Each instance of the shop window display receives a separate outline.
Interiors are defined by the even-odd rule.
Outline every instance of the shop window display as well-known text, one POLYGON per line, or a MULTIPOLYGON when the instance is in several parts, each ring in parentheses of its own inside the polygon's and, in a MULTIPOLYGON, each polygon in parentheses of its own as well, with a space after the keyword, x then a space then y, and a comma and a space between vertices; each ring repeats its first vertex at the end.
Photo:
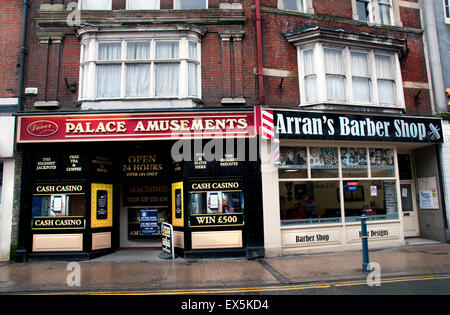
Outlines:
POLYGON ((282 146, 280 150, 280 163, 279 167, 280 216, 282 225, 309 224, 321 224, 359 221, 362 214, 368 215, 370 220, 385 220, 398 219, 397 191, 395 174, 394 148, 334 147, 282 146), (303 153, 308 157, 307 161, 300 159, 303 153))

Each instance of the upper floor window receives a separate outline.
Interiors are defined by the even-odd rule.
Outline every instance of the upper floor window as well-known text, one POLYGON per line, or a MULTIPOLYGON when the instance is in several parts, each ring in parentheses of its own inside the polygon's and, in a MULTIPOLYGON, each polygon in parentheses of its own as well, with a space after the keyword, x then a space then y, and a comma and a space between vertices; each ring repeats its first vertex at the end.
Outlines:
POLYGON ((317 103, 324 103, 377 106, 401 107, 403 103, 401 89, 402 85, 398 58, 396 53, 347 47, 341 47, 316 43, 314 46, 299 50, 299 55, 302 67, 299 67, 300 76, 301 98, 301 105, 307 105, 317 103))
POLYGON ((395 12, 398 11, 398 5, 397 0, 352 0, 354 13, 354 18, 361 21, 380 24, 387 25, 398 25, 402 23, 395 23, 395 12))
POLYGON ((159 10, 160 6, 160 1, 158 0, 127 0, 126 5, 126 9, 129 10, 159 10))
POLYGON ((279 9, 287 10, 291 11, 304 12, 306 11, 305 1, 303 0, 280 0, 278 6, 279 9))
POLYGON ((208 1, 206 0, 174 0, 174 9, 207 9, 208 7, 208 1))
POLYGON ((80 0, 79 5, 81 10, 112 10, 112 0, 80 0))
POLYGON ((137 38, 134 40, 106 41, 98 41, 93 38, 82 45, 80 74, 81 80, 80 99, 92 100, 113 99, 161 98, 199 97, 200 59, 200 43, 186 38, 176 39, 154 39, 148 40, 137 38))
POLYGON ((444 0, 444 7, 445 17, 446 23, 450 23, 450 1, 448 0, 444 0))

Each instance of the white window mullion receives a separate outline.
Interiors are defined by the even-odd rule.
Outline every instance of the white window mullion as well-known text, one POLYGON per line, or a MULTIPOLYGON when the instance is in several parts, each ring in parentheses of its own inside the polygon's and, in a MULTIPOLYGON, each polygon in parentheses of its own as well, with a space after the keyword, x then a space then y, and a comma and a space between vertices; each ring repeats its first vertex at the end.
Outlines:
POLYGON ((372 50, 369 54, 369 58, 371 69, 371 79, 372 85, 373 103, 376 104, 380 104, 379 98, 378 87, 377 77, 376 64, 375 55, 373 51, 372 50))
POLYGON ((88 84, 87 97, 89 99, 95 99, 96 97, 97 85, 97 73, 95 60, 97 60, 98 52, 98 43, 95 39, 91 39, 89 45, 89 56, 88 77, 91 84, 88 84))
POLYGON ((179 45, 179 57, 180 61, 179 78, 179 97, 187 97, 189 93, 188 92, 188 81, 189 83, 188 66, 187 62, 188 54, 188 42, 186 37, 185 37, 180 40, 179 45))
POLYGON ((349 102, 353 101, 352 77, 351 68, 350 51, 348 47, 347 47, 343 50, 346 75, 345 73, 346 78, 345 80, 346 84, 345 85, 346 91, 345 96, 346 94, 346 99, 345 101, 349 102))
POLYGON ((121 98, 125 98, 126 96, 126 79, 127 81, 126 74, 126 64, 125 60, 127 59, 127 51, 126 42, 124 41, 122 41, 121 45, 121 55, 122 59, 121 66, 122 64, 121 75, 121 91, 120 95, 121 98))
POLYGON ((154 63, 155 57, 155 42, 156 41, 152 40, 150 42, 150 61, 151 59, 150 68, 150 97, 154 98, 156 93, 155 90, 155 67, 154 63))
POLYGON ((321 44, 317 43, 315 46, 315 53, 314 60, 315 58, 315 63, 317 66, 316 72, 317 74, 317 91, 318 89, 317 97, 319 102, 323 102, 327 100, 326 78, 325 69, 325 59, 323 47, 321 44))

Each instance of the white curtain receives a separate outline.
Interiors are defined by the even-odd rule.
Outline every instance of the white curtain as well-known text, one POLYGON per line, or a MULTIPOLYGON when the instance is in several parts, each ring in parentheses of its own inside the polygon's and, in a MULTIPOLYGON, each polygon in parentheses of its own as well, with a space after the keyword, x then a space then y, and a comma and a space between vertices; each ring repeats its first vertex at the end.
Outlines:
POLYGON ((376 55, 376 67, 377 71, 379 100, 381 104, 396 104, 395 82, 395 78, 393 58, 390 56, 380 55, 376 55))
POLYGON ((392 10, 391 4, 391 0, 378 0, 379 6, 380 18, 381 24, 392 25, 391 14, 391 8, 392 10))
POLYGON ((128 97, 141 97, 150 96, 150 64, 127 64, 126 95, 128 97))
POLYGON ((178 91, 179 69, 179 63, 156 63, 155 66, 155 90, 156 96, 166 97, 173 96, 178 96, 178 91))
POLYGON ((131 42, 127 43, 127 59, 130 60, 141 60, 150 59, 150 43, 148 42, 131 42))
POLYGON ((369 103, 372 101, 371 96, 370 75, 368 59, 368 54, 364 53, 356 52, 351 52, 351 61, 352 71, 353 79, 352 77, 353 97, 354 101, 358 102, 362 102, 369 103))
POLYGON ((345 86, 345 66, 343 57, 343 53, 341 50, 331 49, 324 49, 325 59, 326 76, 327 92, 328 100, 346 101, 345 86))
POLYGON ((159 0, 127 0, 127 4, 126 9, 129 10, 158 10, 159 8, 159 0))
POLYGON ((174 0, 175 5, 175 9, 204 9, 208 7, 206 6, 207 0, 174 0))
POLYGON ((117 65, 97 65, 97 97, 100 98, 116 97, 120 97, 121 81, 121 70, 122 66, 119 64, 117 65))
POLYGON ((188 87, 189 91, 188 92, 190 96, 198 96, 198 92, 197 83, 198 82, 197 75, 197 64, 193 63, 194 62, 189 62, 188 65, 188 87))
POLYGON ((156 59, 177 59, 179 55, 179 47, 178 42, 168 41, 160 41, 156 43, 156 59))
MULTIPOLYGON (((101 98, 114 97, 120 97, 121 83, 121 64, 97 64, 97 97, 101 98)), ((121 43, 98 43, 98 61, 117 61, 121 60, 121 43)))
POLYGON ((98 46, 98 60, 101 61, 107 61, 120 60, 121 58, 121 43, 119 42, 117 43, 99 43, 98 46))
POLYGON ((311 49, 303 51, 304 65, 304 72, 305 76, 304 81, 305 85, 306 99, 307 102, 316 101, 317 99, 317 92, 316 75, 314 63, 314 49, 311 49))
POLYGON ((283 0, 283 9, 285 10, 289 10, 294 11, 303 12, 303 0, 283 0))
POLYGON ((113 0, 81 0, 81 9, 84 10, 111 10, 112 6, 111 1, 113 0))
POLYGON ((188 57, 189 59, 193 59, 197 60, 197 44, 194 42, 193 41, 189 41, 188 44, 188 57))
MULTIPOLYGON (((155 90, 156 96, 177 96, 178 94, 179 67, 179 63, 155 63, 155 90)), ((156 59, 177 59, 179 55, 179 46, 178 42, 164 41, 160 41, 156 43, 156 59)))

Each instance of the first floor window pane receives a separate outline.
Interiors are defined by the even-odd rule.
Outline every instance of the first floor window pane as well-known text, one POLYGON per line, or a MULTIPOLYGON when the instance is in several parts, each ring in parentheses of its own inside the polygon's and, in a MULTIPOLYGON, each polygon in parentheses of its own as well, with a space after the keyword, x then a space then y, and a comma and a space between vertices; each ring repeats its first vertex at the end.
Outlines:
POLYGON ((198 87, 197 70, 197 66, 195 63, 191 62, 188 63, 189 78, 188 83, 189 87, 189 95, 192 96, 198 96, 198 87))
POLYGON ((127 44, 127 59, 130 60, 138 60, 149 59, 150 57, 150 43, 146 42, 130 42, 128 43, 127 44))
POLYGON ((345 86, 345 78, 344 76, 334 75, 327 75, 326 77, 327 91, 327 96, 328 100, 341 101, 345 101, 346 99, 345 86))
POLYGON ((117 42, 119 43, 99 43, 98 46, 98 60, 106 61, 119 60, 121 59, 121 43, 117 42))
POLYGON ((394 161, 393 150, 388 148, 375 148, 369 150, 369 156, 371 168, 372 177, 395 177, 395 170, 394 161))
POLYGON ((114 97, 120 97, 121 83, 121 65, 97 65, 97 97, 101 98, 114 97))
POLYGON ((131 64, 127 66, 127 72, 126 93, 127 97, 143 97, 150 95, 149 85, 150 87, 150 66, 147 64, 131 64))
POLYGON ((390 1, 392 0, 378 0, 379 2, 380 18, 381 24, 392 25, 391 14, 391 5, 390 1))
POLYGON ((81 67, 81 78, 82 82, 81 91, 81 96, 82 98, 86 98, 88 93, 88 72, 89 66, 90 65, 86 64, 81 67))
POLYGON ((365 180, 361 181, 343 181, 343 192, 345 215, 346 222, 353 222, 360 221, 361 214, 366 214, 369 221, 380 220, 387 220, 398 219, 397 189, 395 181, 377 180, 365 180))
POLYGON ((206 4, 206 0, 175 0, 175 8, 178 9, 203 9, 207 8, 206 4))
POLYGON ((81 0, 81 9, 84 10, 111 10, 111 0, 81 0))
POLYGON ((287 147, 283 146, 280 150, 280 159, 278 167, 279 171, 279 178, 307 178, 307 147, 287 147))
POLYGON ((313 224, 336 223, 341 222, 341 207, 338 197, 339 181, 310 182, 306 183, 300 182, 279 182, 280 196, 280 212, 281 224, 285 226, 295 224, 313 224))
POLYGON ((355 102, 371 103, 372 99, 371 98, 371 88, 370 79, 366 78, 363 78, 353 77, 352 81, 353 93, 353 97, 355 102))
POLYGON ((155 81, 156 85, 155 88, 156 96, 164 97, 173 96, 178 96, 178 91, 179 69, 179 64, 155 64, 155 81))
POLYGON ((303 12, 303 0, 283 0, 283 9, 288 10, 294 11, 303 12))
POLYGON ((305 76, 305 87, 306 97, 306 101, 309 102, 317 101, 317 90, 316 75, 305 76))
POLYGON ((323 178, 338 177, 338 153, 337 148, 329 147, 310 147, 309 158, 310 159, 311 175, 312 178, 323 178))
POLYGON ((395 82, 390 80, 378 80, 378 86, 379 100, 380 104, 390 104, 394 105, 397 103, 396 101, 395 82))
POLYGON ((368 1, 362 0, 360 1, 356 1, 357 10, 358 18, 361 21, 369 21, 369 5, 368 1))
POLYGON ((155 10, 159 9, 159 0, 127 0, 127 9, 130 10, 155 10))
POLYGON ((179 46, 178 42, 166 41, 161 41, 156 43, 156 58, 159 59, 177 59, 179 54, 178 51, 179 50, 179 46))

